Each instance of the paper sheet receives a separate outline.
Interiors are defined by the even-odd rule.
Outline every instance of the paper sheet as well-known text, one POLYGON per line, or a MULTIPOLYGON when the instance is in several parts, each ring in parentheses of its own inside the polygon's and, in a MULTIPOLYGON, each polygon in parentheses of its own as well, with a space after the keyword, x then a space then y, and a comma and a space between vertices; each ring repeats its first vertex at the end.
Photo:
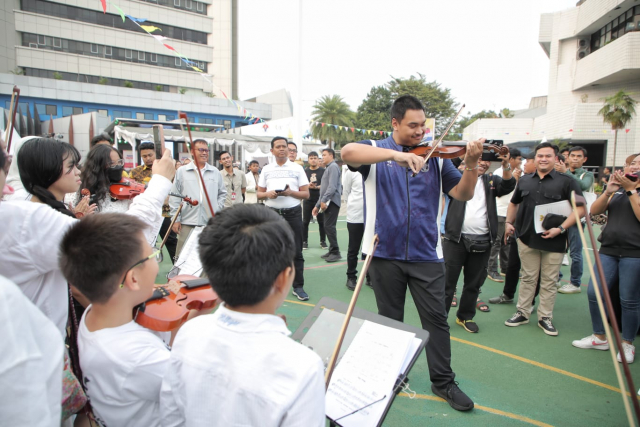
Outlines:
POLYGON ((567 216, 568 217, 573 214, 572 208, 570 202, 566 200, 563 201, 536 206, 534 212, 534 224, 536 233, 542 233, 547 230, 542 227, 542 223, 546 215, 550 213, 567 216))
POLYGON ((198 249, 198 242, 199 236, 204 227, 200 226, 193 229, 189 237, 183 246, 182 250, 174 268, 177 267, 180 269, 179 274, 199 276, 202 271, 202 267, 199 256, 198 249))
POLYGON ((391 328, 371 322, 365 321, 345 354, 333 373, 331 382, 326 394, 326 415, 346 427, 373 426, 377 425, 393 393, 393 389, 416 334, 391 328), (366 409, 360 409, 370 404, 366 409))

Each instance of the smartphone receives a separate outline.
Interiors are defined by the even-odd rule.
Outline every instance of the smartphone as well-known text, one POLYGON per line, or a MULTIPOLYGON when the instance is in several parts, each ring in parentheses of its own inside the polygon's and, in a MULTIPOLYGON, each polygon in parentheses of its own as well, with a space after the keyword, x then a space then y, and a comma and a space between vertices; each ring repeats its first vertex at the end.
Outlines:
POLYGON ((281 193, 287 190, 289 187, 287 184, 284 189, 280 190, 275 190, 276 193, 281 193))
POLYGON ((638 175, 636 174, 625 174, 625 177, 630 180, 634 182, 636 182, 638 179, 638 175))

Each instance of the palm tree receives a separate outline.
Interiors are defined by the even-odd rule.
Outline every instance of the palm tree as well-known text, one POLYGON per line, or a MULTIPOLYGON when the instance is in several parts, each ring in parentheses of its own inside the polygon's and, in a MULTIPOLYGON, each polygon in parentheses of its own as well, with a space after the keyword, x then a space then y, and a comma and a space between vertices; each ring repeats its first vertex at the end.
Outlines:
POLYGON ((603 122, 611 125, 612 130, 614 130, 613 168, 615 172, 616 161, 617 139, 618 130, 624 128, 628 122, 632 119, 635 114, 635 106, 637 102, 627 93, 621 90, 615 94, 604 99, 604 105, 597 114, 603 117, 603 122))
POLYGON ((345 126, 353 127, 354 112, 350 108, 348 104, 338 95, 327 96, 329 95, 320 98, 313 107, 312 116, 313 121, 319 123, 311 128, 311 133, 314 138, 327 142, 331 148, 338 146, 350 141, 349 132, 341 129, 345 126))

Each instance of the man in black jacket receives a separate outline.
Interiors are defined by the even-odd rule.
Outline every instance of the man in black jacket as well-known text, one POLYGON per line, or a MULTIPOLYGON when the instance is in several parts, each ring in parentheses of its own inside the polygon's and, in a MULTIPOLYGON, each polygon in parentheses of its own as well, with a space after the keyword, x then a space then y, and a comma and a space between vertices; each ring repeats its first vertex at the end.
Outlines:
POLYGON ((464 287, 459 301, 456 322, 470 333, 476 333, 480 330, 473 320, 476 312, 476 303, 480 289, 487 275, 487 267, 490 255, 491 246, 497 237, 498 221, 496 206, 496 198, 510 193, 516 187, 516 181, 513 177, 509 162, 509 156, 502 157, 503 177, 485 175, 492 162, 484 160, 479 161, 477 167, 478 179, 473 198, 466 202, 450 200, 445 226, 443 249, 446 271, 445 278, 446 286, 445 291, 447 314, 450 309, 459 276, 464 266, 464 287))

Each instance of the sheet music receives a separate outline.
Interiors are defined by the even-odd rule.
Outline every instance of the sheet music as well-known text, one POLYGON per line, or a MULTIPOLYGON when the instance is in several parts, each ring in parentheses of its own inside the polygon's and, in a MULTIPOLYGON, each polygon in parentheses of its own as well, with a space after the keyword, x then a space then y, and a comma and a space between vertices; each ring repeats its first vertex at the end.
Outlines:
POLYGON ((200 260, 198 250, 198 242, 199 236, 203 229, 202 225, 193 229, 183 247, 179 257, 175 264, 180 266, 180 274, 183 274, 199 276, 202 270, 202 266, 200 260))
POLYGON ((536 233, 542 233, 546 230, 542 227, 542 223, 546 215, 550 213, 567 216, 573 215, 572 207, 569 201, 563 200, 564 201, 557 202, 541 205, 536 206, 534 210, 534 221, 535 229, 536 233))
POLYGON ((415 334, 395 329, 372 322, 365 321, 333 373, 331 382, 326 394, 326 415, 346 427, 368 427, 377 425, 393 393, 394 386, 407 357, 407 354, 414 344, 415 334), (381 401, 346 417, 345 416, 384 397, 381 401))

